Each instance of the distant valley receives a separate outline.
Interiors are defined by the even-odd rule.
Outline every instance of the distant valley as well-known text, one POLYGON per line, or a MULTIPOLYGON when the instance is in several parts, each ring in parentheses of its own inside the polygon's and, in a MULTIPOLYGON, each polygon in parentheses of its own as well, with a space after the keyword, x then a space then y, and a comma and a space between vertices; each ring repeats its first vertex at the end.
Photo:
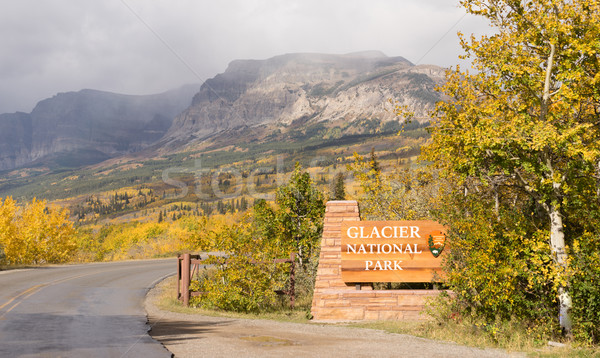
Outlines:
MULTIPOLYGON (((98 192, 118 190, 122 188, 152 187, 161 199, 180 196, 181 188, 165 183, 165 171, 184 183, 203 182, 197 172, 210 173, 226 168, 233 168, 247 177, 260 170, 266 180, 259 180, 259 192, 273 190, 274 181, 264 169, 275 172, 278 161, 283 160, 283 171, 291 170, 295 161, 329 170, 340 170, 352 157, 352 152, 366 153, 372 148, 380 152, 382 159, 398 163, 417 154, 428 134, 422 129, 429 123, 428 113, 440 98, 434 87, 443 83, 444 69, 429 65, 415 66, 402 57, 388 57, 378 51, 342 55, 314 54, 288 54, 264 60, 235 60, 225 71, 199 85, 193 85, 151 96, 131 96, 91 90, 63 93, 39 102, 32 113, 0 114, 0 196, 10 195, 25 199, 33 197, 67 200, 71 206, 98 192), (394 103, 404 105, 416 115, 414 121, 407 126, 393 113, 394 103), (396 135, 402 127, 406 131, 401 137, 396 135)), ((200 200, 191 190, 186 200, 193 202, 200 200)), ((228 190, 243 196, 248 191, 238 190, 234 186, 228 190)), ((208 200, 218 200, 213 192, 208 200)))

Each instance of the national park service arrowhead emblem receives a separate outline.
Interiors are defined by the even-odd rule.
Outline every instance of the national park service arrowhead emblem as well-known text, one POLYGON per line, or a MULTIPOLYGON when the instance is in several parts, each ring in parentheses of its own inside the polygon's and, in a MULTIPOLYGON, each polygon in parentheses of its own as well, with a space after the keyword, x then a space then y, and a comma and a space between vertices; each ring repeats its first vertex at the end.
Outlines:
POLYGON ((446 238, 445 234, 438 230, 436 230, 431 232, 428 238, 428 245, 431 252, 436 259, 442 252, 445 246, 445 242, 446 238))

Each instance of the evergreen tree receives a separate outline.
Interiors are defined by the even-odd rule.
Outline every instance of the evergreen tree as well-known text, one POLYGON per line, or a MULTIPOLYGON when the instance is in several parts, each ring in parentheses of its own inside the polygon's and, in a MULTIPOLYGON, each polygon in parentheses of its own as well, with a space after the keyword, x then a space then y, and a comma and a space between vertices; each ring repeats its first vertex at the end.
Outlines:
POLYGON ((346 196, 345 190, 344 179, 345 179, 344 174, 340 172, 340 173, 336 174, 333 184, 332 196, 331 200, 345 200, 345 196, 346 196))

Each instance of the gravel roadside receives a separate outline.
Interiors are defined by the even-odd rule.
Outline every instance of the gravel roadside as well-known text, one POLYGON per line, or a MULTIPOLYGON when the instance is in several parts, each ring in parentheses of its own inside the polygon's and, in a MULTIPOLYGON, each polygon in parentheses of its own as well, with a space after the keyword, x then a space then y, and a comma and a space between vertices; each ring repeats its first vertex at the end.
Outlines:
POLYGON ((388 333, 383 331, 319 323, 295 323, 261 320, 216 317, 163 311, 157 307, 160 285, 148 292, 145 305, 151 330, 150 335, 161 343, 178 358, 193 357, 352 357, 459 357, 464 358, 495 357, 524 357, 524 353, 510 353, 501 350, 472 348, 451 343, 424 339, 408 335, 388 333))

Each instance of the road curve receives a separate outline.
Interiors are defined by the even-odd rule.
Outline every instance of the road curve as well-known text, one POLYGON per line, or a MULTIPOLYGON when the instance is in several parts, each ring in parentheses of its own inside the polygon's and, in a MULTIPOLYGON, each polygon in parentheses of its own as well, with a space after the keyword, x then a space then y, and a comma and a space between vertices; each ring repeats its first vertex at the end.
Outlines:
POLYGON ((160 344, 149 337, 143 303, 146 292, 155 282, 176 272, 176 260, 151 260, 56 266, 31 269, 0 272, 0 357, 171 357, 170 353, 160 344))

